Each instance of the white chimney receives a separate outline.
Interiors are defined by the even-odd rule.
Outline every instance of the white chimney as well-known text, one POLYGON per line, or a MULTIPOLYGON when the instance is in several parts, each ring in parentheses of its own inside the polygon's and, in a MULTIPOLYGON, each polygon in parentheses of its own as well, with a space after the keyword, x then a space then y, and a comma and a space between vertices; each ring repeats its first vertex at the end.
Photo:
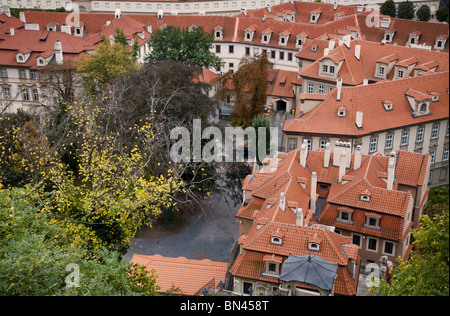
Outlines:
POLYGON ((23 11, 22 10, 19 14, 19 18, 22 23, 26 23, 25 12, 23 11))
POLYGON ((361 50, 361 45, 357 44, 356 46, 355 44, 355 52, 354 50, 355 58, 359 60, 360 60, 361 50))
POLYGON ((115 19, 119 19, 121 16, 121 10, 117 8, 116 10, 115 8, 115 19))
POLYGON ((284 211, 286 210, 286 209, 285 192, 281 192, 283 193, 280 193, 279 204, 280 209, 284 211))
POLYGON ((330 148, 330 144, 331 143, 327 142, 325 147, 324 158, 323 167, 328 168, 329 164, 331 151, 330 148))
POLYGON ((310 210, 311 208, 314 212, 316 209, 316 203, 317 185, 317 174, 316 172, 312 172, 311 176, 311 180, 310 197, 310 210))
POLYGON ((58 39, 54 44, 55 57, 55 61, 59 64, 61 64, 62 63, 64 58, 63 57, 62 46, 60 41, 58 39))
POLYGON ((395 167, 396 155, 394 151, 392 151, 389 156, 388 171, 387 189, 390 190, 392 190, 394 181, 395 167))
POLYGON ((340 156, 339 171, 339 177, 338 182, 341 182, 342 184, 342 179, 345 174, 346 155, 345 151, 343 151, 340 156))
POLYGON ((14 27, 10 27, 10 35, 13 36, 15 35, 15 31, 14 27))
POLYGON ((333 7, 334 10, 337 10, 338 5, 336 1, 335 0, 333 7))
POLYGON ((296 215, 296 225, 299 226, 303 226, 303 213, 302 208, 297 208, 296 215))
POLYGON ((158 19, 163 19, 163 11, 162 10, 158 10, 158 19))
POLYGON ((147 24, 147 32, 151 34, 152 32, 152 25, 151 24, 147 24))
POLYGON ((328 56, 330 48, 329 50, 329 48, 325 48, 324 51, 324 55, 322 56, 328 56))
POLYGON ((355 123, 358 129, 362 129, 363 119, 363 112, 359 111, 357 111, 356 114, 356 121, 355 123))
POLYGON ((342 151, 342 146, 343 146, 341 141, 336 141, 334 145, 333 152, 333 166, 339 166, 340 164, 340 156, 343 150, 342 151))
POLYGON ((330 51, 331 50, 335 48, 335 41, 334 40, 330 40, 329 43, 328 47, 330 51))
POLYGON ((362 153, 361 149, 361 145, 357 145, 356 148, 356 150, 354 156, 354 170, 359 169, 361 166, 362 153))
POLYGON ((300 157, 300 163, 304 169, 306 166, 306 160, 308 152, 307 144, 306 141, 304 141, 301 146, 300 157))
POLYGON ((67 33, 67 34, 71 35, 71 27, 72 26, 68 25, 65 24, 61 26, 61 32, 67 33))
POLYGON ((267 4, 267 9, 270 14, 271 11, 271 5, 269 4, 267 4))
POLYGON ((337 86, 336 84, 337 92, 337 101, 340 101, 341 99, 342 82, 342 78, 338 78, 337 81, 337 86))
POLYGON ((363 85, 366 86, 368 85, 368 79, 364 79, 363 81, 363 85))

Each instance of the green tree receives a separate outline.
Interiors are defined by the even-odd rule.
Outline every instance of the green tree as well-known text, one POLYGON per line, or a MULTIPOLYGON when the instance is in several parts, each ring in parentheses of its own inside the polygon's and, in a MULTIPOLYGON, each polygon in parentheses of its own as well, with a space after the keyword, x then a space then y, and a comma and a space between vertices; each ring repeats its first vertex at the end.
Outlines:
POLYGON ((407 0, 407 1, 402 2, 398 5, 397 12, 397 16, 398 18, 407 19, 413 19, 414 17, 414 7, 413 3, 407 0))
POLYGON ((391 270, 392 276, 390 283, 383 281, 377 289, 381 295, 392 296, 449 296, 449 212, 448 205, 442 207, 440 213, 431 218, 427 215, 422 216, 420 228, 412 231, 412 235, 414 239, 413 244, 415 248, 410 257, 407 261, 400 260, 399 265, 391 270))
MULTIPOLYGON (((2 243, 0 250, 0 295, 31 295, 35 296, 92 295, 155 295, 159 287, 155 284, 156 278, 153 272, 147 273, 143 266, 129 264, 121 260, 119 254, 102 249, 92 252, 82 238, 78 239, 63 237, 71 234, 63 223, 56 219, 53 214, 42 211, 50 195, 38 187, 27 187, 10 190, 0 188, 0 236, 2 243), (72 278, 71 272, 79 273, 78 278, 72 278)), ((80 224, 71 223, 80 226, 80 233, 87 230, 80 224)))
POLYGON ((439 8, 436 12, 436 18, 439 22, 443 22, 447 21, 448 23, 449 15, 449 8, 444 6, 444 7, 439 8))
POLYGON ((396 12, 395 2, 392 0, 387 0, 381 5, 380 9, 380 13, 384 15, 387 15, 395 18, 396 12))
POLYGON ((421 21, 429 21, 431 17, 431 12, 429 6, 425 5, 423 5, 417 10, 416 14, 417 18, 421 21))
POLYGON ((205 32, 202 27, 196 27, 191 29, 187 28, 179 29, 181 28, 170 25, 162 29, 159 29, 153 33, 149 44, 152 48, 152 52, 146 57, 146 61, 152 64, 158 61, 176 61, 208 68, 211 67, 220 67, 224 62, 210 50, 213 46, 213 35, 205 32))
MULTIPOLYGON (((266 151, 266 156, 270 151, 271 142, 270 133, 270 119, 265 116, 264 114, 259 114, 252 122, 252 127, 254 127, 256 131, 256 148, 258 148, 259 144, 259 139, 258 128, 262 127, 266 129, 266 141, 265 145, 266 151)), ((260 166, 262 164, 262 160, 266 157, 259 157, 259 154, 257 149, 256 156, 257 162, 260 166)))
MULTIPOLYGON (((133 50, 128 46, 123 45, 121 42, 115 42, 111 45, 104 37, 100 44, 92 54, 85 57, 80 60, 78 65, 77 70, 82 76, 82 82, 85 89, 90 95, 95 95, 104 90, 115 79, 124 75, 131 70, 135 70, 139 68, 133 50)), ((116 35, 120 38, 120 34, 116 35)))

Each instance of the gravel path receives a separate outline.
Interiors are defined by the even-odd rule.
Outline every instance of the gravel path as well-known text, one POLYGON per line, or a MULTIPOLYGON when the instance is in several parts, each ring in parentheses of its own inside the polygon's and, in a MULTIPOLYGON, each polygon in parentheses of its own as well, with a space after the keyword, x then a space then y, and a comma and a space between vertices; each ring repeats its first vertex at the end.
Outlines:
MULTIPOLYGON (((168 257, 177 257, 182 256, 191 259, 209 259, 214 261, 227 262, 231 251, 238 238, 238 224, 236 221, 235 214, 240 205, 233 206, 233 203, 228 204, 221 195, 214 195, 210 200, 205 203, 205 207, 207 214, 200 217, 197 214, 190 218, 189 223, 181 230, 172 234, 148 238, 136 238, 131 240, 131 248, 125 256, 125 258, 130 259, 134 253, 145 255, 151 255, 158 254, 168 257)), ((140 236, 145 234, 145 232, 141 232, 140 236)))

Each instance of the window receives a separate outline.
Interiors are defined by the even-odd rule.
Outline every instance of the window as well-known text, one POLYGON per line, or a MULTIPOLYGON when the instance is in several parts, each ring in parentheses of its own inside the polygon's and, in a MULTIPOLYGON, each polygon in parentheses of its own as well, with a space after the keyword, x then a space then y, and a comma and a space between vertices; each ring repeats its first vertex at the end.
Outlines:
POLYGON ((268 271, 271 272, 277 272, 277 265, 274 263, 269 263, 268 266, 268 271))
POLYGON ((229 53, 232 54, 234 53, 234 45, 229 45, 229 53))
POLYGON ((390 255, 393 255, 394 251, 394 244, 391 242, 385 241, 384 244, 384 248, 383 253, 390 255))
POLYGON ((26 79, 26 73, 24 69, 19 69, 19 78, 22 79, 26 79))
POLYGON ((246 294, 251 294, 251 293, 253 290, 253 284, 249 282, 243 282, 243 293, 246 294))
POLYGON ((324 148, 325 150, 326 146, 326 144, 329 142, 326 140, 320 140, 320 148, 324 148))
POLYGON ((380 218, 373 215, 366 215, 366 219, 364 224, 362 225, 366 228, 379 230, 381 229, 380 224, 380 218))
POLYGON ((31 69, 30 72, 30 78, 32 79, 36 79, 36 71, 33 69, 31 69))
POLYGON ((397 77, 399 78, 403 78, 404 74, 404 71, 402 70, 398 70, 397 77))
POLYGON ((386 141, 385 148, 387 149, 391 149, 393 146, 393 134, 388 134, 386 137, 386 141))
POLYGON ((314 84, 310 82, 309 81, 307 88, 308 86, 308 93, 313 93, 314 91, 314 84))
POLYGON ((287 59, 288 61, 292 61, 293 57, 293 54, 292 53, 288 53, 287 59))
POLYGON ((381 66, 380 65, 378 73, 381 75, 384 75, 385 67, 381 66))
POLYGON ((330 66, 329 68, 329 72, 332 74, 336 73, 335 72, 335 67, 334 66, 330 66))
POLYGON ((35 101, 39 101, 39 96, 38 89, 34 89, 32 90, 33 94, 33 100, 35 101))
POLYGON ((278 237, 272 237, 271 240, 271 244, 275 244, 280 245, 282 244, 282 239, 278 237))
POLYGON ((439 130, 439 125, 433 125, 432 129, 432 133, 431 138, 434 139, 438 138, 439 130))
POLYGON ((374 137, 370 139, 370 147, 369 151, 372 152, 376 151, 377 149, 377 137, 374 137))
POLYGON ((409 132, 407 131, 403 131, 402 134, 401 141, 401 145, 406 145, 408 144, 408 140, 409 132))
POLYGON ((417 132, 416 141, 417 142, 421 142, 423 141, 424 129, 425 128, 418 128, 417 132))
POLYGON ((324 94, 325 92, 324 85, 319 84, 318 87, 318 93, 320 94, 324 94))
POLYGON ((23 101, 30 101, 29 93, 28 89, 23 89, 22 92, 23 101))
POLYGON ((328 72, 328 65, 323 65, 323 72, 328 72))
POLYGON ((7 70, 4 68, 2 68, 1 71, 1 77, 3 78, 7 78, 7 70))
POLYGON ((279 58, 280 60, 284 60, 284 52, 280 51, 279 54, 279 58))
POLYGON ((436 151, 433 149, 429 151, 431 158, 431 163, 434 163, 435 161, 436 151))
POLYGON ((303 142, 306 142, 307 148, 309 150, 313 149, 312 148, 312 140, 310 139, 304 139, 303 142))
POLYGON ((362 238, 361 235, 359 235, 353 234, 352 239, 352 243, 359 246, 360 248, 361 246, 361 242, 362 238))
POLYGON ((290 151, 294 150, 298 148, 298 143, 297 145, 298 139, 296 138, 288 138, 288 151, 290 151))
POLYGON ((271 54, 271 58, 274 59, 275 59, 276 51, 273 51, 272 49, 271 54))
POLYGON ((215 47, 216 49, 215 48, 216 53, 221 53, 221 45, 216 45, 215 47))
POLYGON ((431 183, 433 178, 433 171, 431 171, 430 170, 429 175, 428 183, 431 183))
POLYGON ((367 250, 374 251, 376 252, 377 251, 378 241, 377 239, 371 238, 369 236, 368 241, 367 250))
POLYGON ((4 96, 5 100, 11 100, 10 88, 8 87, 4 87, 4 96))
POLYGON ((246 55, 250 55, 250 47, 245 47, 245 53, 246 55))
POLYGON ((449 129, 450 125, 449 127, 449 122, 447 122, 446 135, 447 136, 449 136, 449 129))
POLYGON ((310 242, 308 246, 308 250, 319 251, 320 251, 320 245, 318 243, 310 242))
POLYGON ((443 161, 447 161, 449 158, 449 147, 446 147, 445 149, 444 147, 442 159, 443 161))
POLYGON ((344 210, 339 210, 339 213, 337 219, 338 222, 343 222, 349 224, 353 224, 352 217, 352 213, 344 210))

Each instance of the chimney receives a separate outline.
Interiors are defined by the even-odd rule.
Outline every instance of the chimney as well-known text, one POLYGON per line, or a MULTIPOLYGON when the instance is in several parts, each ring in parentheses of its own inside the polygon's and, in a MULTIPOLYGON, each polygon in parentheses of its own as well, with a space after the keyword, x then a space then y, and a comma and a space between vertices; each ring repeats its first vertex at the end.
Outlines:
POLYGON ((356 148, 356 150, 354 156, 354 170, 359 169, 361 166, 362 153, 361 149, 361 145, 357 145, 356 148))
POLYGON ((356 46, 355 44, 355 52, 354 50, 355 58, 359 60, 360 60, 361 50, 361 45, 357 44, 356 46))
POLYGON ((327 142, 325 148, 324 158, 323 167, 328 168, 329 164, 331 151, 330 148, 330 144, 331 143, 327 142))
POLYGON ((387 189, 390 190, 394 189, 393 188, 394 179, 395 167, 396 155, 394 151, 392 151, 389 156, 388 171, 387 189))
POLYGON ((343 146, 341 141, 336 141, 334 145, 333 152, 333 166, 339 166, 340 164, 340 156, 343 150, 342 151, 342 146, 343 146))
POLYGON ((152 32, 152 25, 151 24, 147 24, 147 32, 151 34, 152 32))
POLYGON ((324 55, 322 56, 328 56, 330 48, 329 50, 329 48, 325 48, 324 51, 324 55))
POLYGON ((14 27, 10 27, 10 36, 14 36, 15 35, 15 31, 14 27))
POLYGON ((317 174, 316 172, 312 172, 311 179, 310 198, 310 209, 312 209, 315 213, 316 207, 316 203, 317 185, 317 174))
POLYGON ((286 210, 286 209, 285 192, 281 192, 283 193, 280 193, 279 204, 280 209, 284 211, 286 210))
POLYGON ((358 129, 362 129, 363 119, 363 112, 359 111, 357 111, 356 114, 356 121, 355 123, 358 129))
POLYGON ((296 215, 296 226, 303 226, 303 213, 302 208, 297 208, 296 215))
POLYGON ((363 85, 366 86, 368 85, 368 79, 364 79, 363 81, 363 85))
POLYGON ((300 163, 304 169, 306 166, 306 160, 308 152, 307 144, 306 141, 304 141, 301 146, 300 157, 300 163))
POLYGON ((337 86, 336 84, 337 92, 337 101, 340 101, 341 99, 342 82, 342 78, 338 78, 337 81, 337 86))
POLYGON ((340 156, 339 173, 339 177, 338 182, 341 182, 342 184, 342 179, 345 174, 345 167, 346 159, 346 155, 345 151, 343 151, 340 156))
POLYGON ((333 10, 337 10, 338 5, 336 1, 335 1, 333 6, 333 10))
POLYGON ((334 40, 330 40, 329 42, 328 49, 331 50, 335 48, 335 41, 334 40))
POLYGON ((267 9, 270 14, 271 11, 271 5, 269 4, 267 4, 267 9))
POLYGON ((26 23, 25 12, 23 11, 22 10, 19 14, 19 18, 22 23, 26 23))
POLYGON ((65 24, 61 26, 61 32, 67 33, 67 34, 71 35, 71 27, 72 26, 68 25, 65 24))
POLYGON ((121 10, 119 9, 115 9, 115 19, 120 19, 121 15, 121 10))
POLYGON ((163 19, 163 11, 162 10, 158 10, 158 19, 161 19, 159 20, 163 19))
POLYGON ((64 58, 63 55, 61 42, 58 39, 54 44, 55 57, 55 61, 59 64, 62 64, 64 58))

